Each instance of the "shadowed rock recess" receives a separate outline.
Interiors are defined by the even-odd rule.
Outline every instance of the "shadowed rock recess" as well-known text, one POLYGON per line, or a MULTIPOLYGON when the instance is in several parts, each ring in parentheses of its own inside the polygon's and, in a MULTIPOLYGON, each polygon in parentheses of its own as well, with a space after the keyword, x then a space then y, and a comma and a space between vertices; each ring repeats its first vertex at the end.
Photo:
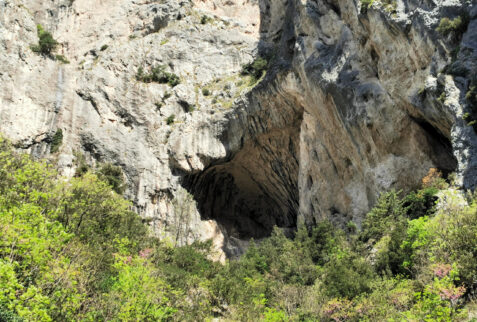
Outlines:
POLYGON ((157 236, 170 238, 179 244, 212 238, 215 246, 230 256, 240 254, 250 238, 259 239, 268 236, 275 225, 291 233, 301 224, 311 225, 326 217, 341 226, 353 220, 360 227, 363 216, 375 203, 380 193, 392 189, 410 190, 417 187, 430 168, 437 167, 445 174, 455 172, 457 184, 472 190, 477 184, 477 136, 470 122, 477 117, 475 101, 465 96, 476 85, 477 59, 477 7, 469 1, 429 1, 399 0, 387 5, 377 0, 369 7, 357 1, 291 0, 168 0, 164 1, 134 0, 16 1, 0 0, 0 84, 0 130, 19 147, 38 157, 48 156, 57 161, 64 174, 70 177, 75 172, 79 150, 92 167, 99 162, 110 162, 122 167, 128 186, 126 196, 131 199, 137 212, 150 222, 153 231, 157 236), (36 24, 51 32, 60 44, 55 53, 67 57, 69 64, 32 52, 30 45, 38 42, 36 24), (147 74, 156 66, 180 79, 179 85, 140 81, 140 68, 147 74), (242 72, 242 66, 259 58, 267 59, 266 74, 256 83, 242 72), (460 17, 464 22, 460 29, 444 33, 436 31, 441 19, 460 17), (57 153, 49 153, 53 136, 60 128, 64 136, 57 153))

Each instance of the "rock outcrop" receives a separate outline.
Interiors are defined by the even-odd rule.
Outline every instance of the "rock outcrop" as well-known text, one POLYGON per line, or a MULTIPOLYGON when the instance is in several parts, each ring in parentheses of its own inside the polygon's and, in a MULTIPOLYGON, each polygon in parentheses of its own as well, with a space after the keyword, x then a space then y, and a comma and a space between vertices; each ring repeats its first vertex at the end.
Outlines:
POLYGON ((472 127, 467 125, 472 102, 465 97, 475 80, 477 55, 477 6, 467 1, 432 0, 428 1, 403 0, 375 2, 370 6, 351 0, 174 0, 160 1, 138 0, 65 0, 45 1, 0 0, 0 131, 20 147, 39 157, 47 156, 57 161, 64 175, 74 175, 78 152, 83 153, 90 164, 111 162, 122 167, 128 184, 126 195, 159 236, 167 235, 178 243, 210 238, 230 255, 238 254, 250 238, 263 238, 276 225, 292 232, 300 222, 310 225, 325 217, 341 225, 353 220, 358 225, 383 190, 416 188, 430 167, 437 167, 445 173, 455 172, 458 185, 473 189, 477 183, 477 137, 472 127), (38 42, 36 28, 40 22, 61 44, 57 52, 70 60, 69 65, 35 53, 29 47, 38 42), (181 78, 178 86, 142 82, 138 74, 159 66, 181 78), (241 72, 242 66, 260 56, 269 60, 267 73, 257 84, 241 72), (436 28, 443 17, 459 17, 469 24, 462 32, 438 33, 436 28), (63 130, 63 142, 58 153, 49 154, 51 139, 58 128, 63 130))

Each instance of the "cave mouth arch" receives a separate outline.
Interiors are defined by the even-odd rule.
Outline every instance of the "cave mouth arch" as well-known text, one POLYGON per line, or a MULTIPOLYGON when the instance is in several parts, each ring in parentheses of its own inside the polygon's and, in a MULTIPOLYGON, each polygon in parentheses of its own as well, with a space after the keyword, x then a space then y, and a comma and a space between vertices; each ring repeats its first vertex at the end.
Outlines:
MULTIPOLYGON (((298 132, 296 128, 292 131, 282 130, 270 133, 248 143, 229 161, 213 165, 201 172, 187 175, 183 178, 182 186, 193 195, 202 219, 216 221, 227 240, 233 239, 243 241, 268 237, 275 226, 282 228, 287 235, 291 235, 297 228, 298 202, 298 161, 296 157, 298 150, 298 132)), ((227 247, 223 247, 227 254, 227 247)))

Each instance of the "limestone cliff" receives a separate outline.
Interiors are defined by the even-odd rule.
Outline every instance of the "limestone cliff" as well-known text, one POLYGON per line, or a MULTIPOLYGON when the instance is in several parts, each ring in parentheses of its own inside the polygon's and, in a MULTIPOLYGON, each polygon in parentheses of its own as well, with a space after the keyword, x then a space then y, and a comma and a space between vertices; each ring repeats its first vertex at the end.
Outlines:
POLYGON ((155 234, 171 236, 181 243, 197 239, 214 238, 215 244, 233 256, 248 239, 265 237, 275 224, 291 231, 301 222, 311 225, 321 218, 329 218, 337 223, 352 221, 358 224, 383 190, 415 188, 431 166, 457 174, 457 183, 466 188, 474 188, 477 183, 477 138, 466 112, 472 117, 472 101, 465 97, 475 81, 477 54, 477 6, 469 1, 418 0, 376 1, 370 5, 351 0, 50 0, 0 0, 0 131, 19 147, 38 157, 47 156, 57 161, 64 175, 74 175, 77 151, 84 153, 89 163, 111 162, 122 167, 128 184, 127 196, 141 215, 149 219, 155 234), (62 44, 56 51, 70 60, 69 65, 35 53, 29 47, 38 42, 36 24, 42 24, 62 44), (160 65, 181 78, 178 86, 142 82, 137 76, 140 69, 147 71, 160 65), (269 60, 267 75, 256 84, 241 73, 242 66, 260 56, 269 60), (443 17, 463 17, 465 28, 460 32, 440 33, 435 30, 443 17), (50 154, 51 139, 58 129, 63 130, 63 141, 58 153, 50 154))

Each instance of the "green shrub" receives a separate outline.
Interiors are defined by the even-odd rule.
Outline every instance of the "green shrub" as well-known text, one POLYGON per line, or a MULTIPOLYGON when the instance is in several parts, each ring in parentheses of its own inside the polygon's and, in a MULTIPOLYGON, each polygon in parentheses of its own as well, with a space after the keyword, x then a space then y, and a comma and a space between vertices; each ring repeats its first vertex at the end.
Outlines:
POLYGON ((205 88, 202 89, 202 94, 205 96, 209 96, 211 94, 209 89, 205 88))
POLYGON ((165 70, 165 66, 161 65, 160 66, 152 67, 149 74, 145 74, 143 68, 139 67, 136 75, 136 79, 146 83, 155 82, 163 84, 167 83, 172 87, 174 87, 180 83, 180 78, 176 74, 167 72, 165 70))
POLYGON ((449 34, 453 34, 453 39, 457 39, 466 31, 468 24, 469 20, 466 15, 462 15, 451 20, 451 19, 445 17, 441 19, 438 26, 435 30, 444 36, 448 36, 449 34))
POLYGON ((24 320, 17 315, 11 311, 1 306, 0 307, 0 321, 7 322, 23 322, 24 320))
POLYGON ((243 66, 241 74, 244 75, 250 75, 252 78, 252 83, 255 84, 265 73, 268 67, 268 60, 262 57, 258 57, 252 62, 243 66))
POLYGON ((37 32, 39 39, 38 45, 32 45, 31 48, 34 52, 39 53, 45 55, 49 55, 57 48, 58 44, 59 43, 55 40, 50 32, 44 30, 42 26, 39 23, 37 26, 37 32))
POLYGON ((75 158, 74 160, 74 164, 76 168, 74 176, 76 177, 80 177, 86 173, 90 170, 90 166, 87 164, 85 156, 79 151, 74 151, 73 154, 75 158))
POLYGON ((374 0, 361 0, 361 8, 360 10, 361 14, 366 14, 367 11, 371 6, 374 2, 374 0))
POLYGON ((55 59, 60 62, 64 64, 69 64, 70 62, 65 56, 61 55, 55 55, 55 59))
POLYGON ((408 218, 413 219, 425 216, 429 216, 433 215, 436 209, 436 202, 438 199, 436 195, 439 190, 434 187, 429 187, 414 192, 414 191, 405 196, 403 200, 403 206, 405 209, 408 218))
POLYGON ((337 256, 333 256, 329 262, 325 264, 322 270, 322 279, 325 293, 332 298, 335 297, 343 297, 351 299, 361 294, 370 292, 371 288, 370 283, 376 276, 371 265, 364 259, 350 253, 342 253, 337 256))
POLYGON ((119 194, 124 193, 126 186, 124 182, 124 176, 121 167, 112 165, 111 163, 106 163, 101 166, 97 172, 99 178, 106 182, 113 190, 119 194))
POLYGON ((169 125, 173 124, 175 120, 175 115, 173 114, 171 115, 166 119, 166 123, 169 125))
POLYGON ((201 18, 200 23, 204 25, 213 21, 213 19, 212 18, 207 16, 208 15, 202 15, 201 18))
POLYGON ((105 44, 101 46, 100 51, 105 51, 108 47, 109 46, 105 44))
POLYGON ((469 87, 469 89, 466 94, 466 98, 471 105, 471 108, 473 112, 477 113, 477 85, 473 84, 472 83, 469 87))
POLYGON ((55 153, 58 152, 60 147, 62 143, 63 138, 63 134, 62 129, 58 129, 53 136, 51 141, 50 150, 51 153, 55 153))
POLYGON ((162 97, 163 101, 164 101, 171 97, 173 95, 169 92, 167 90, 164 94, 163 99, 162 97))
POLYGON ((392 191, 382 194, 373 209, 367 214, 362 226, 362 231, 360 234, 360 239, 364 241, 372 240, 377 241, 392 230, 395 224, 396 223, 402 221, 405 213, 405 210, 403 206, 403 202, 396 191, 392 190, 392 191))

